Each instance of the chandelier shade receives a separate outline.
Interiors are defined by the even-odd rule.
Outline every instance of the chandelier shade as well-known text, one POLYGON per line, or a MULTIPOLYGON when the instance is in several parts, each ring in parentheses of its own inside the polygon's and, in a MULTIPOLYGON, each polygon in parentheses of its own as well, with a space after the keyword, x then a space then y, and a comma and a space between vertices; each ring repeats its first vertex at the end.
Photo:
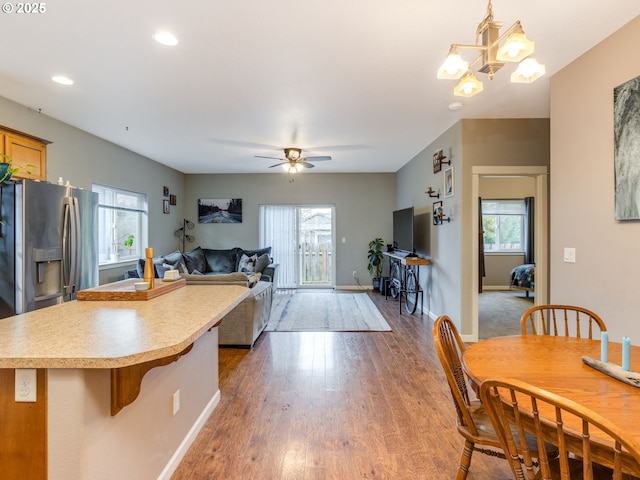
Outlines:
POLYGON ((479 81, 471 71, 468 71, 462 78, 458 84, 454 89, 454 95, 459 96, 467 97, 471 97, 479 93, 483 90, 483 83, 479 81))
POLYGON ((459 79, 468 71, 468 62, 464 61, 455 47, 452 47, 448 55, 443 64, 438 71, 437 78, 442 79, 459 79))
POLYGON ((539 64, 537 60, 533 58, 527 58, 521 62, 516 70, 511 74, 511 82, 516 83, 531 83, 544 74, 546 70, 544 65, 539 64))

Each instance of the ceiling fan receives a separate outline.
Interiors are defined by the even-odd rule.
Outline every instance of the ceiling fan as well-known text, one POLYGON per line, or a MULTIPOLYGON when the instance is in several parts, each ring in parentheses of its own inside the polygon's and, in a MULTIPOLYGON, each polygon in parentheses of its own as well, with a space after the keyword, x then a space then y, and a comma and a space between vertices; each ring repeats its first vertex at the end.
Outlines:
POLYGON ((316 166, 309 162, 325 161, 331 160, 331 156, 318 156, 302 157, 302 149, 293 147, 284 148, 285 159, 275 157, 255 155, 258 158, 263 158, 280 160, 280 163, 272 165, 269 168, 280 166, 290 173, 300 172, 304 168, 313 168, 316 166))

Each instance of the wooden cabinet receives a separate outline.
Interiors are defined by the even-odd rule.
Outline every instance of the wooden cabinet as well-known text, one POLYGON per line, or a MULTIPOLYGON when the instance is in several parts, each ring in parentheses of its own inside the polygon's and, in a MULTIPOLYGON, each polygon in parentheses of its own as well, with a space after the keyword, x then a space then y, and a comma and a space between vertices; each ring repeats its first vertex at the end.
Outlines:
POLYGON ((24 178, 46 181, 46 153, 47 145, 52 142, 37 137, 14 130, 6 127, 0 126, 0 148, 2 152, 9 156, 12 160, 13 165, 19 167, 19 171, 12 176, 16 178, 24 178))

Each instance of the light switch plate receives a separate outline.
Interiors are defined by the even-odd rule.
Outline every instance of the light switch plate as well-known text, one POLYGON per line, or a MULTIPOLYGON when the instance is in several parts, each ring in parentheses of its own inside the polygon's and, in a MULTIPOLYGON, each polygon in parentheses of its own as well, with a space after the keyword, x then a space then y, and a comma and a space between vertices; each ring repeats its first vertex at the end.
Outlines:
POLYGON ((564 262, 567 263, 575 263, 576 261, 576 249, 574 248, 565 247, 564 250, 564 262))

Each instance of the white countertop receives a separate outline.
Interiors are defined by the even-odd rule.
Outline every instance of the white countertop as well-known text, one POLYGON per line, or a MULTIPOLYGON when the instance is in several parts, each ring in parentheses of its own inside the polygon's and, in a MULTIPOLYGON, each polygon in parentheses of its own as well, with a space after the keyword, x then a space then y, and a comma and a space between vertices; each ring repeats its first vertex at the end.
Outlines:
POLYGON ((248 288, 234 285, 189 285, 147 301, 72 301, 0 320, 0 368, 118 368, 133 365, 179 353, 216 324, 250 293, 248 288))

